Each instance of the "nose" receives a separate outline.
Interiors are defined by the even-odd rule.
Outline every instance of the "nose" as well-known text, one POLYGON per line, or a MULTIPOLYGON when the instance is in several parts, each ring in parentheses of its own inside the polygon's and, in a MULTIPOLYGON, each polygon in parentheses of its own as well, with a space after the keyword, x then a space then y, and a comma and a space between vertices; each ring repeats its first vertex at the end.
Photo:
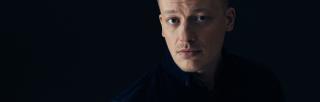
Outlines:
POLYGON ((196 40, 195 36, 196 37, 194 32, 192 28, 189 24, 185 23, 181 25, 179 31, 180 31, 178 37, 179 41, 184 42, 192 43, 196 40))

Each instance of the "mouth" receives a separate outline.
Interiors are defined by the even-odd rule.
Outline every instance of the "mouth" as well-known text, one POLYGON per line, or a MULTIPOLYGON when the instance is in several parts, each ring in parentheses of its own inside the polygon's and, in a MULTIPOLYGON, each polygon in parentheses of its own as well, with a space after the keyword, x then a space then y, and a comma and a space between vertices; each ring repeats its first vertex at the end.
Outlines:
POLYGON ((201 52, 201 50, 186 49, 182 49, 182 50, 177 51, 178 56, 179 55, 184 59, 188 59, 196 56, 200 54, 201 52))

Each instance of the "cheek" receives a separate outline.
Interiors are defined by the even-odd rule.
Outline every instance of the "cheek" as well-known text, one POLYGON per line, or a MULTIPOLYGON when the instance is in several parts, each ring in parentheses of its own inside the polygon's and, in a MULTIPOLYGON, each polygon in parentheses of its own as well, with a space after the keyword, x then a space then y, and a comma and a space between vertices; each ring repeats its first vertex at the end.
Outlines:
POLYGON ((167 43, 167 45, 170 49, 174 49, 172 48, 174 47, 177 40, 177 38, 176 34, 173 34, 176 32, 172 31, 168 26, 167 28, 165 27, 163 31, 164 37, 167 43))
POLYGON ((214 42, 221 39, 222 38, 223 38, 226 31, 225 26, 223 20, 219 19, 220 20, 215 20, 214 23, 212 23, 209 25, 202 27, 203 28, 198 30, 200 33, 201 31, 200 35, 202 38, 203 39, 206 41, 210 42, 214 42))
POLYGON ((219 50, 223 44, 224 39, 225 31, 224 31, 220 29, 205 29, 201 36, 199 40, 201 40, 201 44, 203 44, 203 47, 208 51, 207 53, 213 52, 213 50, 219 50))
POLYGON ((224 39, 225 32, 222 28, 218 28, 212 27, 211 28, 207 28, 202 30, 201 37, 202 40, 203 38, 203 41, 207 41, 204 43, 210 43, 212 44, 214 42, 219 42, 224 39))
POLYGON ((175 50, 175 44, 176 40, 174 36, 170 35, 168 35, 168 32, 165 36, 165 38, 169 51, 173 54, 175 50))

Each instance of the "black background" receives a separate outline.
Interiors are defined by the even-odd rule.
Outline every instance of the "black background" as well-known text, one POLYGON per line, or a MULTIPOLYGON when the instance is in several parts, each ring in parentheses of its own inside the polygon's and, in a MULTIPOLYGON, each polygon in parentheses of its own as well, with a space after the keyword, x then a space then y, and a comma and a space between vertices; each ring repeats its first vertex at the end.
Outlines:
MULTIPOLYGON (((9 87, 2 87, 10 91, 7 93, 9 101, 26 102, 103 102, 108 101, 140 76, 159 60, 163 51, 167 50, 161 34, 161 28, 158 19, 159 11, 155 0, 106 0, 102 1, 92 0, 49 0, 27 1, 13 1, 1 3, 1 24, 0 32, 4 35, 13 35, 14 39, 8 44, 13 50, 8 53, 9 57, 4 60, 9 60, 9 63, 4 62, 2 69, 9 69, 4 71, 3 77, 9 85, 9 87)), ((320 95, 319 85, 319 66, 316 66, 319 60, 317 55, 319 43, 316 31, 319 24, 315 22, 317 13, 316 5, 310 2, 269 0, 265 1, 249 0, 234 0, 234 5, 237 10, 237 18, 235 31, 226 35, 226 48, 239 55, 260 62, 264 63, 272 68, 283 84, 287 102, 319 102, 318 96, 320 95)))

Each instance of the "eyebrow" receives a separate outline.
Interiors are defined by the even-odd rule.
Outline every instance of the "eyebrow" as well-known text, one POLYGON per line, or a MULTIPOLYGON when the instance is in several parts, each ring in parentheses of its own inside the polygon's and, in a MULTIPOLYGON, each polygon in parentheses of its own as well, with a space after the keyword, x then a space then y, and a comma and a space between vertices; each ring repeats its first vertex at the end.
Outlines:
POLYGON ((203 12, 207 13, 208 11, 208 9, 204 8, 197 8, 192 11, 192 12, 196 13, 203 12))

